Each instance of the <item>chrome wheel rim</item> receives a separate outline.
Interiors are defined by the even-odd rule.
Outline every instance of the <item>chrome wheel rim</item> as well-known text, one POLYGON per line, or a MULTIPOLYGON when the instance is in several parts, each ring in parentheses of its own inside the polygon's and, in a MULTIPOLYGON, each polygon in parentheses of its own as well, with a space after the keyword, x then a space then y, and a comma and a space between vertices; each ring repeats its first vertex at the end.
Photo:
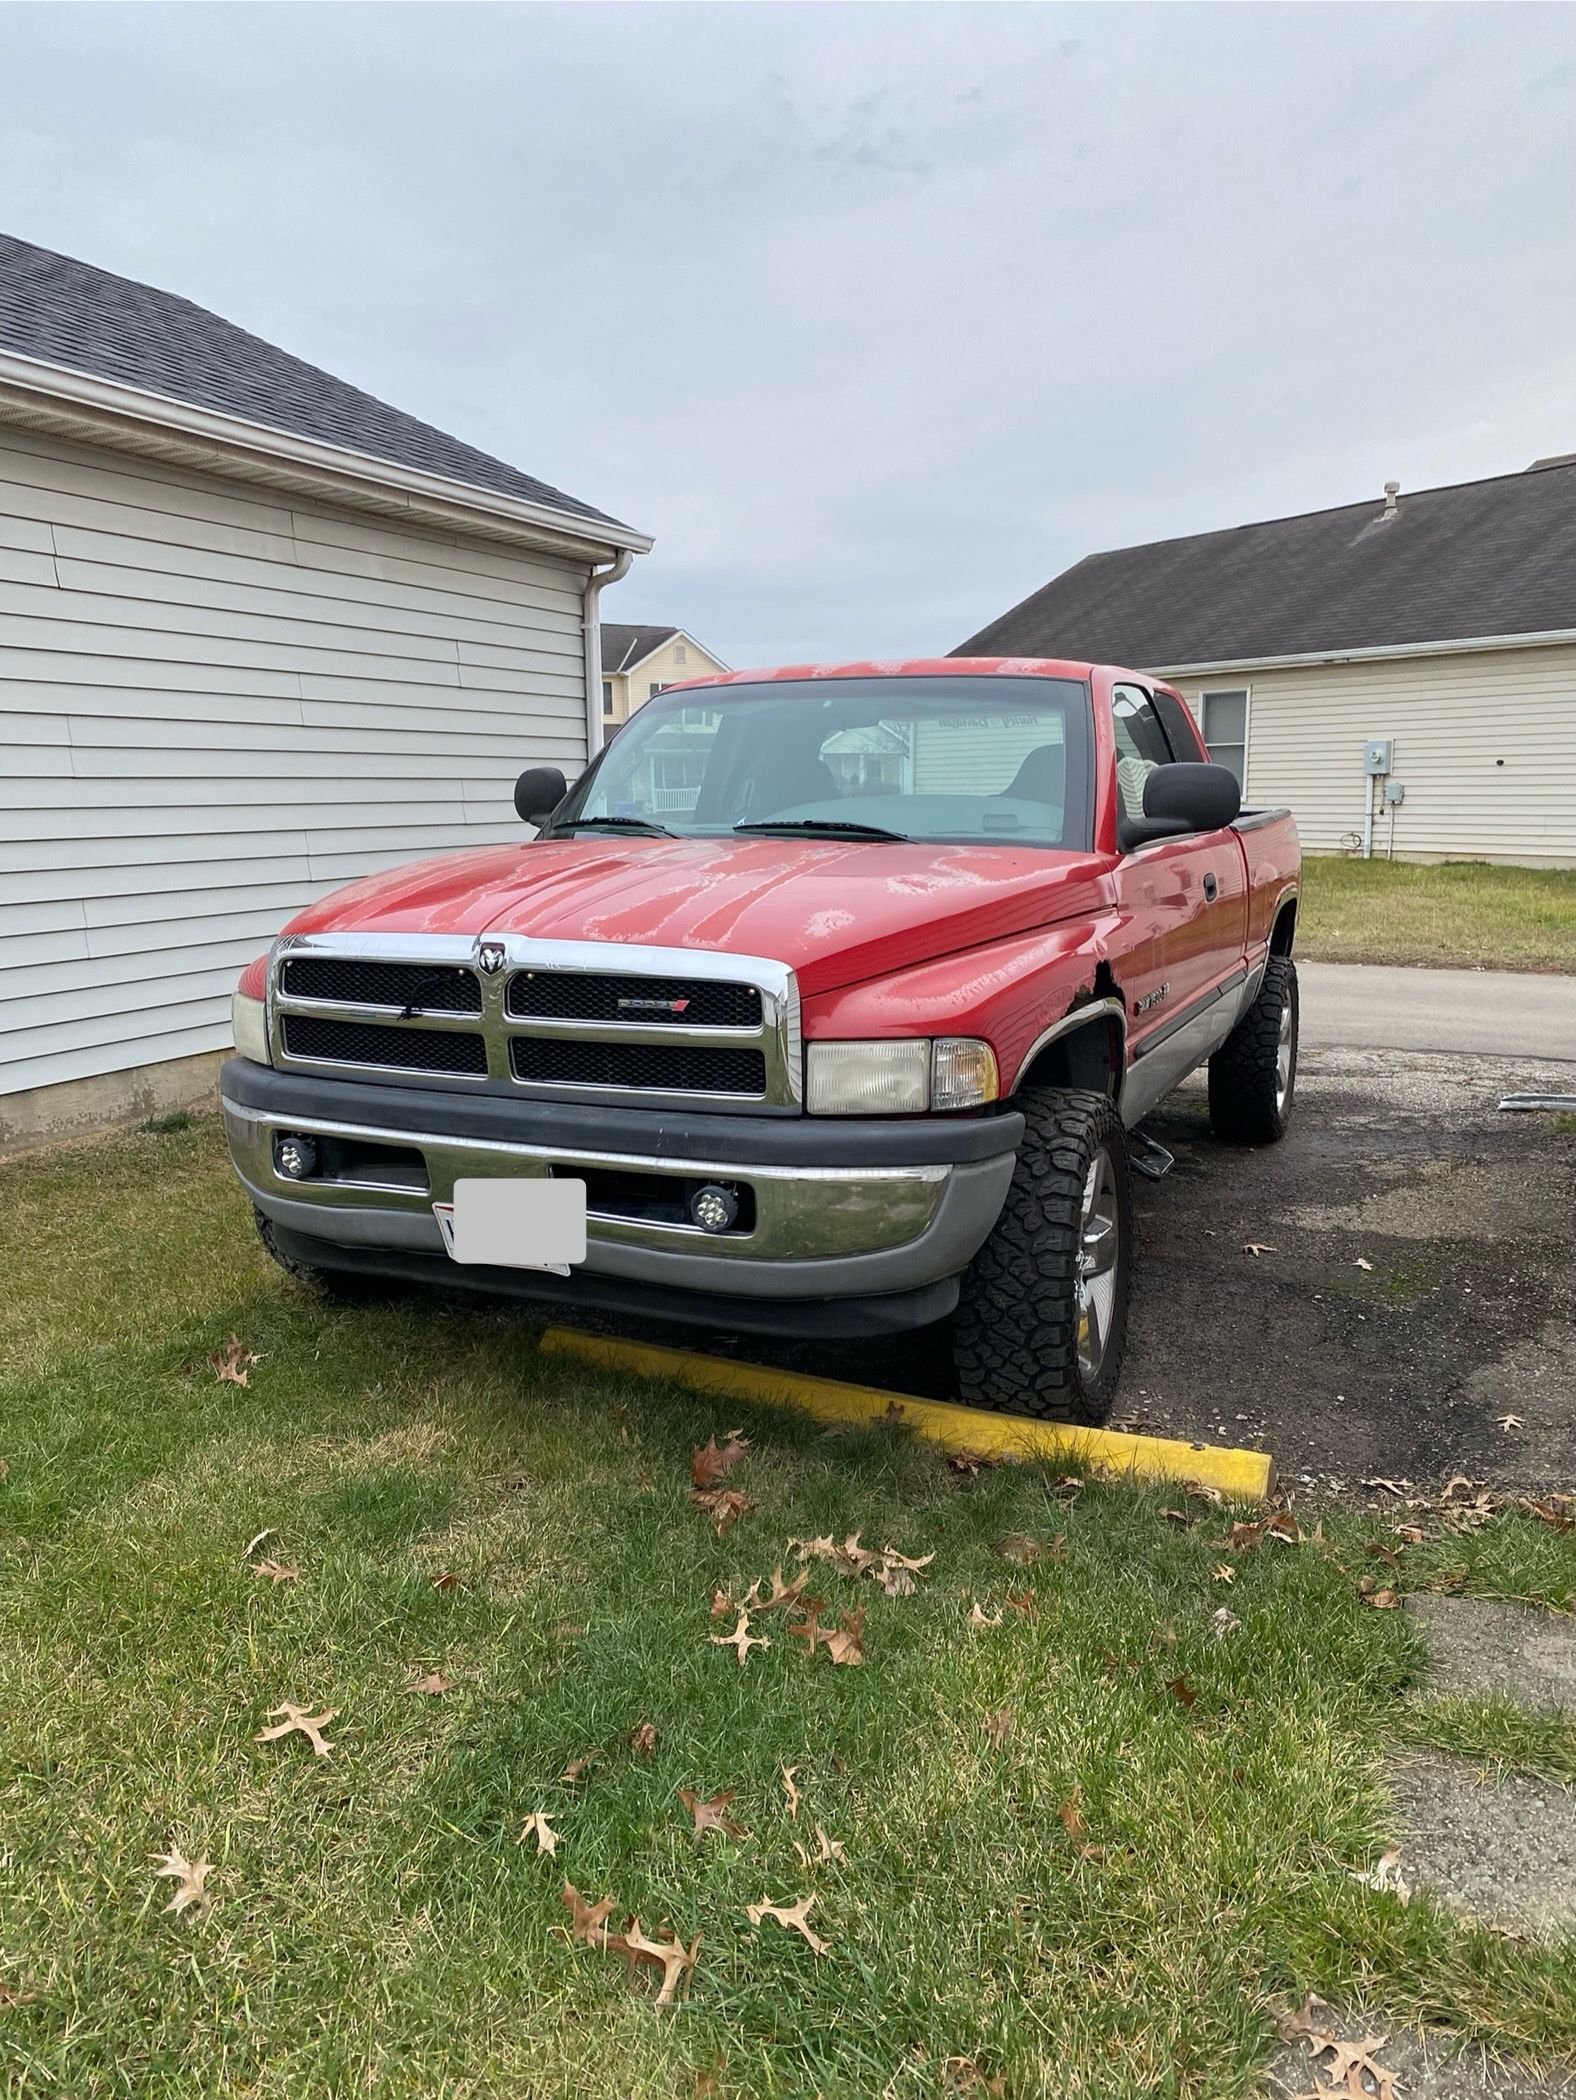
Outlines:
POLYGON ((1292 1032, 1293 1010, 1289 995, 1283 1005, 1279 1026, 1276 1062, 1275 1093, 1277 1114, 1284 1112, 1291 1085, 1293 1053, 1292 1032))
POLYGON ((1116 1178, 1109 1153, 1103 1148, 1096 1154, 1086 1177, 1081 1204, 1076 1295, 1078 1315, 1078 1354, 1080 1373, 1086 1382, 1097 1378, 1107 1351, 1115 1311, 1120 1229, 1116 1178))

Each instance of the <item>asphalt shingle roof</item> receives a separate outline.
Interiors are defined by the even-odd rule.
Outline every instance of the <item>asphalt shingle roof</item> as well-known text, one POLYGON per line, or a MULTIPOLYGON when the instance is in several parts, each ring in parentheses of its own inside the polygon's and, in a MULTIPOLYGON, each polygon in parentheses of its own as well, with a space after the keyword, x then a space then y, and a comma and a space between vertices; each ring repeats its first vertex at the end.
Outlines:
POLYGON ((1576 631, 1576 459, 1521 473, 1400 496, 1396 515, 1386 520, 1382 497, 1334 509, 1089 556, 962 643, 954 654, 1059 656, 1157 669, 1506 635, 1576 631))
POLYGON ((611 675, 620 673, 630 666, 639 662, 681 630, 672 626, 645 626, 604 623, 601 628, 602 663, 604 673, 611 675))
POLYGON ((574 518, 616 524, 608 515, 414 418, 185 299, 0 233, 0 349, 228 415, 375 459, 559 511, 574 518))

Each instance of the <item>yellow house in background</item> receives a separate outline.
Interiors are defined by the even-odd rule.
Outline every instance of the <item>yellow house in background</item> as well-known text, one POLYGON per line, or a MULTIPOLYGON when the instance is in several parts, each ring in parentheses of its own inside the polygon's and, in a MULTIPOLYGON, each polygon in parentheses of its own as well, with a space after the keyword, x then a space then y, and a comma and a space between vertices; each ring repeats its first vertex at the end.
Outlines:
POLYGON ((641 626, 604 623, 601 628, 603 733, 607 735, 626 720, 634 710, 669 685, 726 671, 729 667, 682 629, 669 626, 641 626))

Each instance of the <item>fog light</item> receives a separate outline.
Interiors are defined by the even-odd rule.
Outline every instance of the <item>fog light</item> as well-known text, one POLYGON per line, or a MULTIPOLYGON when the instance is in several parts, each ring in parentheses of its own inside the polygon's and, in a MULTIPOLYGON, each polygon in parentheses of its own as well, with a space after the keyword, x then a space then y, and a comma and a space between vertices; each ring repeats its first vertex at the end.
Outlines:
POLYGON ((278 1136, 275 1143, 275 1159, 276 1169, 282 1177, 293 1180, 303 1180, 311 1178, 317 1173, 319 1161, 318 1147, 311 1138, 295 1134, 278 1136))
POLYGON ((692 1221, 707 1233, 715 1234, 727 1231, 737 1219, 739 1208, 736 1192, 722 1185, 709 1183, 694 1193, 690 1199, 689 1208, 692 1221))

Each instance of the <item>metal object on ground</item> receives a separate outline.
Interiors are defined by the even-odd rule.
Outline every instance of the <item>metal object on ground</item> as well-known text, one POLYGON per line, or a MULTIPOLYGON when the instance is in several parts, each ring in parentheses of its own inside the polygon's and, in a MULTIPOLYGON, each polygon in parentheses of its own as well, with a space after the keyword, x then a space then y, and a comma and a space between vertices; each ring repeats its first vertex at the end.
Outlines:
POLYGON ((1576 1112, 1576 1094, 1547 1094, 1529 1093, 1506 1095, 1499 1100, 1498 1109, 1503 1112, 1576 1112))
POLYGON ((1128 1138, 1132 1169, 1150 1181, 1160 1181, 1174 1166, 1174 1156, 1149 1135, 1138 1131, 1130 1131, 1128 1138))

